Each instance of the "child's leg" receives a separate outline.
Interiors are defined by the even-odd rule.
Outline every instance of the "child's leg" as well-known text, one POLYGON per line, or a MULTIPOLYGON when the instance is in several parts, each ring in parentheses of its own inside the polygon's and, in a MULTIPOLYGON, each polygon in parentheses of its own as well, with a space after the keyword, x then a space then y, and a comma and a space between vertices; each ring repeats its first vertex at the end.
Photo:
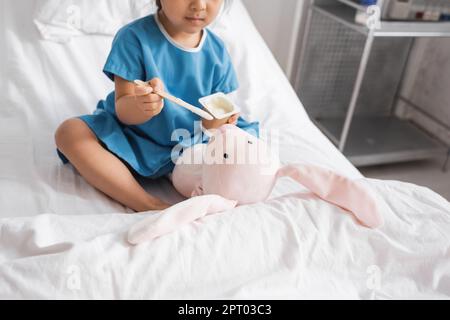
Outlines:
POLYGON ((170 206, 150 195, 141 187, 127 167, 114 155, 104 148, 100 143, 95 135, 85 123, 79 119, 71 119, 64 122, 58 129, 55 135, 55 140, 58 148, 85 179, 89 183, 101 191, 122 204, 138 212, 153 210, 161 210, 170 206))

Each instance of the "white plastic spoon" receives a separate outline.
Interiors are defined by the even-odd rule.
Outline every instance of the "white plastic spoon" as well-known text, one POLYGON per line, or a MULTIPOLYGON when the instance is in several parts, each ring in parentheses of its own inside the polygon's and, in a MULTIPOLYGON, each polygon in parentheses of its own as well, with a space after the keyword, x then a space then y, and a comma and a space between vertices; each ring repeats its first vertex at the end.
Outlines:
MULTIPOLYGON (((180 106, 185 108, 194 113, 207 120, 214 120, 214 117, 210 114, 205 111, 186 102, 165 92, 159 91, 154 91, 154 93, 180 106)), ((139 80, 135 80, 134 83, 139 86, 143 86, 146 87, 150 86, 149 83, 139 80)))

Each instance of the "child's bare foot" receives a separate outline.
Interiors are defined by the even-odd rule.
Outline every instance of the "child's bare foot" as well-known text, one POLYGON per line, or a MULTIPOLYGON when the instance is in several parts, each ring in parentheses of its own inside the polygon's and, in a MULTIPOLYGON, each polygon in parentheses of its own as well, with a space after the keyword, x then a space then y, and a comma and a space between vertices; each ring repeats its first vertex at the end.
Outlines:
POLYGON ((167 209, 171 207, 172 206, 164 202, 160 201, 154 205, 154 209, 152 210, 163 210, 167 209))
POLYGON ((171 207, 171 205, 164 202, 157 198, 150 199, 147 211, 155 211, 164 210, 170 207, 171 207))

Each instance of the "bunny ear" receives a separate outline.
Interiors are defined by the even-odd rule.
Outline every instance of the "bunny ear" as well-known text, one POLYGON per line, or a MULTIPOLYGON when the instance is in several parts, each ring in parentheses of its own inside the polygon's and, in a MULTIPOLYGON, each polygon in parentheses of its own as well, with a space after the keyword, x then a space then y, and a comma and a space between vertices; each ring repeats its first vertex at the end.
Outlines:
POLYGON ((379 227, 383 224, 383 220, 380 214, 380 206, 368 187, 364 183, 363 179, 357 180, 353 180, 322 167, 311 165, 297 164, 299 165, 291 165, 284 167, 279 171, 278 176, 281 177, 285 176, 290 177, 307 188, 322 199, 345 209, 353 213, 360 222, 364 225, 371 228, 375 228, 379 227))
POLYGON ((149 241, 166 234, 171 233, 182 226, 208 215, 233 209, 237 206, 237 202, 225 199, 225 198, 215 195, 207 195, 192 198, 173 206, 170 208, 161 212, 157 218, 151 216, 132 226, 128 233, 128 240, 130 244, 136 245, 146 241, 149 241))

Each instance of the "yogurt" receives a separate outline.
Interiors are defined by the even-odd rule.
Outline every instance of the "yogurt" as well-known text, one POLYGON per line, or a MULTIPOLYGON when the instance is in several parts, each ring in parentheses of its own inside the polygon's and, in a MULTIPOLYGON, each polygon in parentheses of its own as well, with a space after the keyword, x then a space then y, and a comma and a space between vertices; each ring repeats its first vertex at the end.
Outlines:
POLYGON ((238 108, 229 100, 225 94, 221 93, 218 93, 211 96, 203 97, 205 98, 200 99, 200 102, 208 112, 209 112, 217 119, 223 119, 231 116, 235 114, 239 113, 238 108))
POLYGON ((234 106, 227 100, 222 97, 218 96, 213 98, 207 103, 210 110, 219 115, 223 115, 227 113, 231 112, 234 110, 234 106))

